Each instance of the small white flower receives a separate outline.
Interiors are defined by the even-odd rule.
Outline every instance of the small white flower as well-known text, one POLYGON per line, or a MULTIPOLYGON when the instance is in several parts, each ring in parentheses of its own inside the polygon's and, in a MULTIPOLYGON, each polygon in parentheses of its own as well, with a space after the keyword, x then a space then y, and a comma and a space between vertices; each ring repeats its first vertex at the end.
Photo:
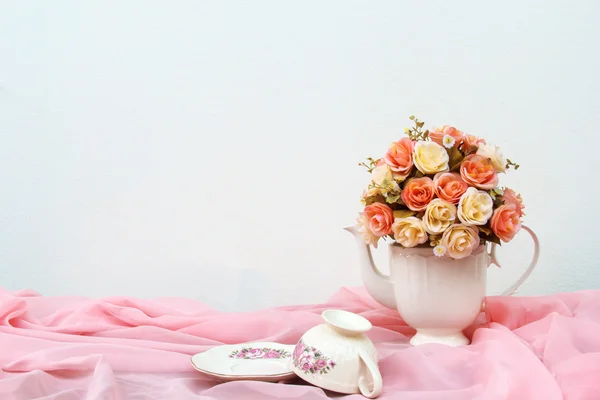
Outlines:
POLYGON ((451 148, 454 146, 455 142, 455 138, 449 135, 444 135, 442 142, 446 148, 451 148))
POLYGON ((434 247, 433 250, 435 256, 440 257, 444 256, 446 253, 446 247, 442 245, 438 245, 434 247))

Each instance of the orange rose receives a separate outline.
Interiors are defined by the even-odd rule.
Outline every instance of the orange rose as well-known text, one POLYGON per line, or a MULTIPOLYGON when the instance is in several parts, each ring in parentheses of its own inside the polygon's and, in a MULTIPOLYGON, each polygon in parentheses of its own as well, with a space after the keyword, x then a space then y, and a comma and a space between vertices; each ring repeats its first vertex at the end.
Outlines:
POLYGON ((448 173, 440 173, 436 174, 433 181, 434 185, 434 189, 437 196, 438 197, 452 204, 457 204, 462 196, 468 188, 468 184, 461 178, 460 174, 447 172, 448 173))
POLYGON ((429 203, 433 198, 434 194, 434 188, 433 181, 428 177, 424 177, 420 178, 413 178, 407 182, 401 194, 402 200, 411 211, 424 211, 429 203))
POLYGON ((498 182, 497 172, 489 159, 480 155, 475 154, 471 154, 464 159, 460 168, 460 173, 463 180, 470 185, 481 189, 488 190, 495 188, 498 182))
POLYGON ((509 188, 505 188, 502 197, 502 199, 505 205, 514 205, 520 218, 524 215, 523 211, 524 207, 521 196, 509 188))
POLYGON ((475 151, 480 145, 485 144, 486 144, 486 141, 482 138, 477 137, 473 135, 465 135, 463 139, 462 146, 462 150, 468 153, 472 151, 475 151))
POLYGON ((380 237, 390 234, 392 231, 392 225, 394 221, 393 212, 389 206, 385 204, 376 202, 364 208, 365 223, 373 234, 380 237))
POLYGON ((394 177, 403 179, 410 174, 413 164, 412 155, 415 143, 408 138, 402 138, 397 142, 393 143, 388 150, 384 158, 385 163, 388 165, 393 172, 394 177))
POLYGON ((502 205, 495 210, 491 220, 491 229, 502 241, 507 242, 511 241, 522 226, 519 217, 519 213, 516 206, 513 204, 508 205, 502 205))
POLYGON ((463 132, 451 126, 445 125, 440 128, 435 128, 429 132, 429 138, 433 141, 440 145, 444 146, 443 140, 444 136, 448 135, 454 139, 454 147, 458 147, 462 142, 464 136, 463 132))

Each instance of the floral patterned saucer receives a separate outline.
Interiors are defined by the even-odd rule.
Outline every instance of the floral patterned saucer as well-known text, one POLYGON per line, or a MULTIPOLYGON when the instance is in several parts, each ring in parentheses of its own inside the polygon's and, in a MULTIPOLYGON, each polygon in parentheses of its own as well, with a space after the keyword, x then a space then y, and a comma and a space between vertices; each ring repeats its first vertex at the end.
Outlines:
POLYGON ((226 345, 218 346, 192 356, 191 363, 196 370, 216 378, 222 381, 245 380, 256 380, 270 382, 276 382, 290 380, 296 377, 292 369, 292 360, 291 356, 295 346, 269 342, 257 342, 232 345, 226 345))

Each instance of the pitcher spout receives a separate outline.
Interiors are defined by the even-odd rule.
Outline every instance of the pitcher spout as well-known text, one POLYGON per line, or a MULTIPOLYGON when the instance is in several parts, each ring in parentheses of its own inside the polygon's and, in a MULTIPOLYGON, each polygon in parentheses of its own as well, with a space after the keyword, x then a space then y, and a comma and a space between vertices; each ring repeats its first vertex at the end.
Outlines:
POLYGON ((377 302, 391 309, 396 309, 396 304, 393 286, 389 276, 382 274, 376 266, 372 256, 370 246, 364 242, 363 238, 356 225, 344 227, 344 229, 353 234, 357 242, 359 255, 359 265, 361 272, 362 281, 368 292, 377 302))

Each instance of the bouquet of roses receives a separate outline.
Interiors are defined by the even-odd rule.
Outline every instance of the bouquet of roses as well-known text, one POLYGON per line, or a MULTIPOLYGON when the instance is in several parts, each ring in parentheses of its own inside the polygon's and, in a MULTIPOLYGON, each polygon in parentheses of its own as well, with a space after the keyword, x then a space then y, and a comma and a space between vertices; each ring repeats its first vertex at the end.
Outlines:
POLYGON ((366 167, 371 175, 371 181, 361 200, 365 206, 358 219, 359 229, 365 242, 376 247, 380 238, 390 238, 403 247, 431 246, 436 256, 446 256, 456 259, 467 257, 481 244, 488 241, 499 244, 510 241, 520 229, 524 206, 520 195, 510 189, 498 185, 498 174, 503 173, 510 168, 518 169, 518 165, 505 158, 498 147, 487 144, 484 139, 466 134, 450 125, 423 131, 424 123, 411 115, 414 127, 404 129, 407 136, 392 144, 383 158, 376 159, 370 158, 359 165, 366 167))

